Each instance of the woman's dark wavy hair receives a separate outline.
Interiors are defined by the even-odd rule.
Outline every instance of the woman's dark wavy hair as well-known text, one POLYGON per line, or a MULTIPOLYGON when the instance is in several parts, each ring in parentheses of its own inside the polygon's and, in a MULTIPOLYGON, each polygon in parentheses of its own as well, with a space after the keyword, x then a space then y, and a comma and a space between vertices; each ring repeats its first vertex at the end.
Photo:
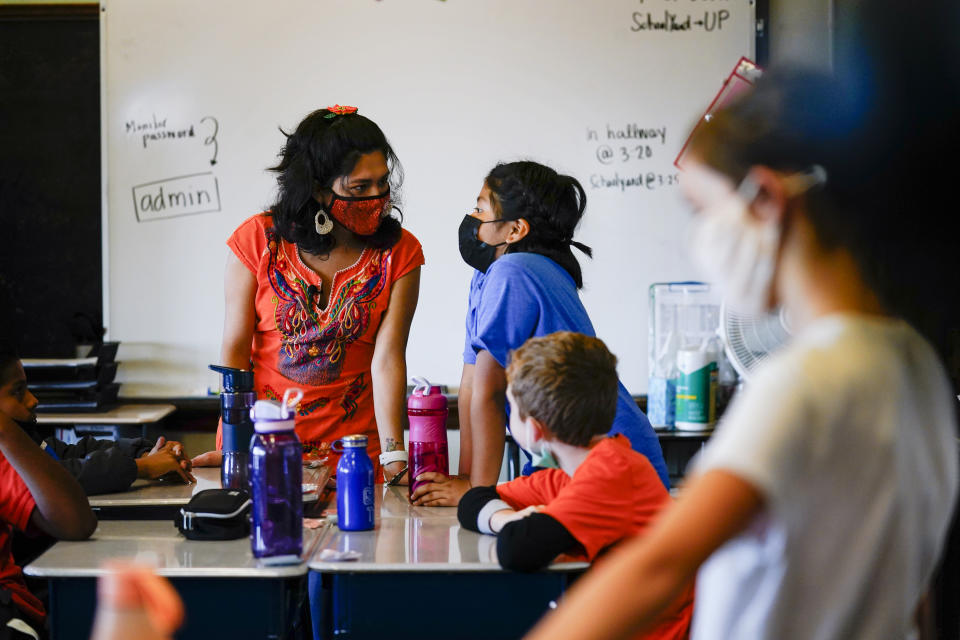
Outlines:
POLYGON ((530 231, 521 241, 507 245, 506 253, 527 252, 541 254, 554 260, 572 276, 578 289, 583 287, 581 268, 570 247, 576 247, 588 257, 592 257, 592 248, 573 240, 574 232, 582 217, 586 206, 586 194, 581 184, 571 176, 559 174, 551 168, 532 161, 499 163, 484 179, 492 194, 492 207, 499 220, 508 221, 523 218, 529 223, 530 231))
MULTIPOLYGON (((313 197, 317 188, 331 189, 335 180, 351 173, 360 156, 377 151, 384 153, 390 171, 391 203, 397 209, 403 177, 402 168, 393 150, 379 126, 369 119, 356 113, 326 117, 332 113, 325 108, 310 113, 290 135, 281 130, 287 138, 280 154, 280 162, 269 170, 278 173, 278 198, 270 208, 274 226, 283 239, 314 255, 328 254, 335 246, 334 234, 320 235, 315 231, 315 217, 320 205, 313 197)), ((364 236, 354 235, 368 246, 379 249, 392 247, 401 236, 401 220, 391 214, 384 218, 376 233, 364 236)))

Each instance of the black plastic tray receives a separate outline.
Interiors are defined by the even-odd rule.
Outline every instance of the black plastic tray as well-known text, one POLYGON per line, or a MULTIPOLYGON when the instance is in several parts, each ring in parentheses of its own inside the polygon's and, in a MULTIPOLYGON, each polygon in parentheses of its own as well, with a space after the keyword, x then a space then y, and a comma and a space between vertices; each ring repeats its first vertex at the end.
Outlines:
POLYGON ((40 392, 36 394, 39 402, 37 408, 37 413, 78 412, 91 412, 104 411, 117 404, 117 398, 120 385, 117 383, 113 383, 92 391, 66 392, 62 391, 50 392, 40 392))
POLYGON ((110 362, 102 365, 56 366, 24 366, 30 390, 49 388, 55 385, 75 385, 79 383, 83 383, 94 386, 111 384, 116 375, 118 362, 110 362))

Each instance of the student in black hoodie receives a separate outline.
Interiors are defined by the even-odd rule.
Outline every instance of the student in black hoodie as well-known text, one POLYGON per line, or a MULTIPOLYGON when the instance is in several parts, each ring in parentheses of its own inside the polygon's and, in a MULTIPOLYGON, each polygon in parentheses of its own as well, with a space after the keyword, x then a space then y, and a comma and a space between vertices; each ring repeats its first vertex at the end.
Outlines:
POLYGON ((16 422, 52 457, 57 460, 75 478, 88 495, 125 491, 137 478, 157 479, 162 477, 179 478, 188 483, 196 481, 191 473, 190 458, 186 454, 181 443, 167 440, 162 436, 154 443, 141 438, 122 438, 117 441, 98 440, 87 435, 75 444, 67 444, 53 437, 42 439, 35 429, 37 399, 28 389, 24 370, 15 351, 10 346, 0 344, 0 411, 16 422))

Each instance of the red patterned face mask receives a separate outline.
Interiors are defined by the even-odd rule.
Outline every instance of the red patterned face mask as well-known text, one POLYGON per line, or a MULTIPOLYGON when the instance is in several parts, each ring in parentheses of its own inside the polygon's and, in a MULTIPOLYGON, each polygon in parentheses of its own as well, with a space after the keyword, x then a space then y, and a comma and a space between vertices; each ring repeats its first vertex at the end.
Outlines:
POLYGON ((343 197, 333 193, 329 208, 330 215, 349 230, 359 235, 370 235, 377 231, 380 225, 381 219, 390 201, 390 193, 388 190, 385 194, 369 197, 343 197))

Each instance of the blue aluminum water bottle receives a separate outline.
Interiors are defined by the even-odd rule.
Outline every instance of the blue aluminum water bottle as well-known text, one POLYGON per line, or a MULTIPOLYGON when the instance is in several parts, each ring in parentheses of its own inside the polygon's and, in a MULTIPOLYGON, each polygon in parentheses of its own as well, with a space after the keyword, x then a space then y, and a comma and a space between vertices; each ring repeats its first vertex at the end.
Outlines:
MULTIPOLYGON (((349 435, 341 439, 342 454, 337 466, 337 515, 338 527, 344 531, 358 531, 375 529, 374 470, 367 452, 367 435, 349 435)), ((334 445, 334 452, 338 452, 334 445)))
POLYGON ((267 564, 298 563, 302 552, 303 503, 302 498, 302 446, 294 430, 294 417, 289 408, 303 397, 299 390, 287 390, 282 405, 266 400, 257 401, 251 411, 256 432, 250 447, 249 477, 252 494, 251 546, 253 555, 267 564), (291 398, 292 391, 298 394, 291 398))

